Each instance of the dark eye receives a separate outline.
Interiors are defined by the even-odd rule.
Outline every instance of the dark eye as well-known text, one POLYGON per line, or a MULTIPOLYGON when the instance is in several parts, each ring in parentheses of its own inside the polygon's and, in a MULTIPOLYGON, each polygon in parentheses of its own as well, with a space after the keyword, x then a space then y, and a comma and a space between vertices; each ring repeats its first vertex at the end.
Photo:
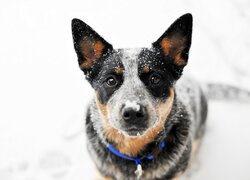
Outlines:
POLYGON ((151 85, 157 85, 161 82, 161 78, 162 79, 160 75, 156 74, 152 74, 149 79, 151 85))
POLYGON ((115 77, 111 76, 107 78, 105 82, 107 86, 112 87, 116 86, 117 85, 117 81, 115 77))

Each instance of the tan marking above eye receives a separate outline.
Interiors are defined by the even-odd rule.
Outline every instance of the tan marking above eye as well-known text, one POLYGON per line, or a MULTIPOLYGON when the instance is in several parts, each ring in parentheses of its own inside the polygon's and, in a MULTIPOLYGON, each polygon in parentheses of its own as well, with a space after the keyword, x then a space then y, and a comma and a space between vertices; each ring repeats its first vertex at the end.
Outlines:
POLYGON ((146 73, 150 72, 150 67, 146 66, 143 67, 143 72, 146 73))
POLYGON ((124 69, 123 68, 118 66, 119 67, 115 67, 115 72, 118 76, 119 75, 123 74, 124 69))
POLYGON ((82 55, 84 56, 84 60, 80 65, 81 68, 84 69, 88 69, 92 67, 92 66, 96 61, 98 59, 102 56, 102 53, 104 48, 104 44, 100 41, 96 41, 85 39, 80 43, 81 51, 82 55))

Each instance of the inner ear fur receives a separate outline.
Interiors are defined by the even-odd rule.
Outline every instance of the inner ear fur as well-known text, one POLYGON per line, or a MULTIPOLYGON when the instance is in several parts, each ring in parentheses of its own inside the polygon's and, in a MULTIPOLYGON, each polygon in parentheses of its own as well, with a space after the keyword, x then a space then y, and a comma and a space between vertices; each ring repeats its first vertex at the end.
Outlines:
POLYGON ((85 23, 82 21, 78 19, 73 19, 72 22, 72 31, 74 46, 76 52, 78 57, 78 62, 80 67, 85 73, 89 71, 93 66, 96 62, 100 60, 102 56, 103 56, 113 49, 112 45, 107 42, 89 26, 85 23))
POLYGON ((84 58, 84 60, 79 63, 80 68, 83 69, 90 69, 93 65, 103 54, 105 46, 102 42, 98 40, 94 40, 86 38, 80 42, 80 51, 84 58))

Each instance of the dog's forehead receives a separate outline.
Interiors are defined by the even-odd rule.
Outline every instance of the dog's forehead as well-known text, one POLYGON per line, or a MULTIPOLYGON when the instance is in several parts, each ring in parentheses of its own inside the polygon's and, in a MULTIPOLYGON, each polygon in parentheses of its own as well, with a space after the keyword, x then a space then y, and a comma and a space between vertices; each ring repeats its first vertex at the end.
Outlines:
POLYGON ((134 49, 119 49, 118 52, 120 59, 124 67, 125 71, 126 74, 131 73, 138 73, 138 67, 140 70, 141 66, 141 65, 145 65, 151 62, 152 64, 152 59, 154 62, 154 57, 151 50, 147 48, 136 48, 134 49))
POLYGON ((142 52, 142 48, 138 48, 134 49, 120 49, 119 51, 121 60, 123 64, 125 69, 128 70, 132 68, 136 65, 137 65, 138 61, 139 54, 142 52))
POLYGON ((153 48, 132 48, 130 49, 116 49, 109 54, 108 55, 105 60, 103 64, 102 73, 105 72, 115 71, 119 74, 123 74, 124 77, 134 74, 139 74, 139 75, 143 72, 149 72, 150 69, 163 70, 165 69, 165 65, 167 61, 163 62, 162 60, 161 53, 155 49, 153 48))
POLYGON ((130 101, 139 103, 142 105, 146 106, 146 102, 150 101, 150 97, 151 97, 146 88, 144 84, 140 78, 139 71, 140 54, 143 52, 143 48, 139 48, 135 49, 121 49, 117 50, 117 54, 121 63, 122 63, 123 72, 122 74, 123 78, 121 86, 116 91, 112 96, 112 97, 109 102, 111 105, 111 107, 119 107, 115 105, 123 104, 130 101), (143 99, 141 98, 144 97, 143 99))
POLYGON ((143 48, 138 48, 134 49, 117 49, 107 56, 103 64, 103 68, 102 71, 107 72, 110 70, 116 69, 119 68, 119 73, 123 73, 123 75, 131 73, 137 73, 138 71, 138 64, 140 55, 143 51, 143 48))

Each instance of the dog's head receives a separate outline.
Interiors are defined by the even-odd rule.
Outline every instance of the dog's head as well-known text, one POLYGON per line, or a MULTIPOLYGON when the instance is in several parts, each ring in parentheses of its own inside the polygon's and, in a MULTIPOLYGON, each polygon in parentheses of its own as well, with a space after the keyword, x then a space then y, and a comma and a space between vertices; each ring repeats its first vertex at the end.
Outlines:
POLYGON ((119 136, 124 136, 132 138, 144 136, 150 139, 162 130, 165 121, 171 109, 174 96, 173 84, 180 78, 184 67, 187 64, 189 51, 191 43, 192 27, 192 14, 185 14, 175 21, 159 39, 153 43, 151 48, 129 49, 113 49, 112 45, 107 42, 90 27, 79 19, 72 19, 72 28, 75 51, 77 52, 79 66, 94 89, 96 93, 96 103, 102 118, 102 123, 104 131, 109 138, 116 141, 119 136))

